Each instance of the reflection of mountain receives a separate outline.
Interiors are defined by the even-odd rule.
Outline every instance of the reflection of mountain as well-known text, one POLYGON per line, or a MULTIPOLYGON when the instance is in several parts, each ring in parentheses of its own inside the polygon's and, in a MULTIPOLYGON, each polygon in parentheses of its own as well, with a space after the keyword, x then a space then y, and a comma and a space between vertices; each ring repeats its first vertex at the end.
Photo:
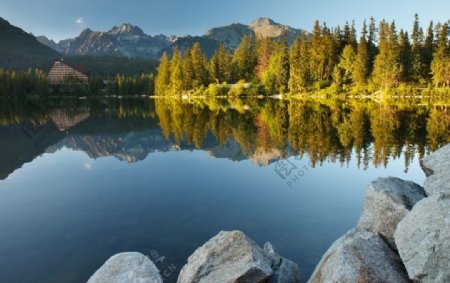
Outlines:
MULTIPOLYGON (((98 158, 112 156, 122 161, 132 163, 144 160, 150 154, 154 152, 165 152, 183 150, 195 150, 194 146, 182 141, 179 145, 172 139, 167 140, 163 135, 161 130, 155 121, 140 123, 133 118, 125 119, 108 119, 89 117, 88 112, 78 111, 78 114, 69 115, 65 110, 53 110, 50 116, 52 121, 43 126, 32 126, 25 123, 6 127, 0 127, 0 154, 2 158, 0 165, 0 179, 4 179, 17 169, 22 167, 25 163, 30 162, 43 153, 52 153, 64 147, 85 152, 91 158, 98 158)), ((236 141, 230 140, 222 147, 212 135, 208 135, 203 142, 202 149, 208 152, 213 156, 219 158, 225 158, 236 161, 248 159, 242 152, 236 141)))
POLYGON ((131 163, 143 160, 151 153, 157 151, 164 151, 162 152, 177 150, 178 148, 173 141, 164 139, 161 132, 158 128, 152 128, 137 132, 126 132, 109 134, 105 133, 101 134, 78 134, 69 135, 58 143, 51 147, 50 150, 54 150, 64 146, 71 149, 84 151, 90 157, 95 159, 102 157, 113 156, 120 160, 131 163))
POLYGON ((30 162, 43 153, 50 145, 55 143, 63 136, 57 129, 54 124, 49 124, 42 126, 35 126, 29 123, 25 123, 6 127, 0 127, 0 154, 1 158, 0 163, 0 180, 7 178, 9 175, 24 164, 30 162))

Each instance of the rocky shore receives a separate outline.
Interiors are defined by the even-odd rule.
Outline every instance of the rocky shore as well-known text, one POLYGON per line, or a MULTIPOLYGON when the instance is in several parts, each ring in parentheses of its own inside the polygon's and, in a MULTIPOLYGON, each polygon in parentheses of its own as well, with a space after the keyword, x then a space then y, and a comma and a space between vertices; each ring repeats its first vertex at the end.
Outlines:
MULTIPOLYGON (((308 282, 312 283, 327 282, 394 282, 450 282, 450 144, 443 147, 421 161, 421 165, 427 177, 423 187, 412 182, 392 177, 378 179, 370 183, 360 219, 356 227, 334 242, 322 258, 308 282)), ((241 231, 222 231, 195 251, 182 269, 178 278, 178 283, 300 283, 299 268, 294 262, 282 257, 271 243, 266 243, 263 249, 241 231)), ((126 283, 130 282, 149 283, 163 283, 162 277, 150 258, 138 253, 131 252, 118 254, 112 257, 89 279, 88 283, 126 283)))

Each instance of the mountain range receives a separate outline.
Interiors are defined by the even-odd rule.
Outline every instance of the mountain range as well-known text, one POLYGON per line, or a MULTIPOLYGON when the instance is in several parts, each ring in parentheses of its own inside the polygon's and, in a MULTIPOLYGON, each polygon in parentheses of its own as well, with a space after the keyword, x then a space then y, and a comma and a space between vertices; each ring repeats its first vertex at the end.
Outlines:
POLYGON ((202 36, 184 36, 180 37, 163 35, 149 35, 137 26, 127 23, 116 26, 108 31, 94 31, 88 28, 84 30, 76 37, 63 40, 56 42, 44 36, 34 36, 0 18, 0 67, 7 69, 22 69, 49 66, 53 60, 63 56, 118 56, 150 59, 157 60, 166 51, 170 53, 175 47, 184 50, 199 41, 206 55, 211 56, 222 41, 228 49, 235 50, 244 36, 258 36, 278 38, 286 34, 289 42, 292 43, 295 37, 300 35, 306 31, 280 24, 268 18, 259 18, 247 25, 238 23, 210 29, 202 36))
POLYGON ((114 27, 110 30, 104 32, 87 29, 83 30, 80 35, 75 38, 63 40, 57 43, 43 36, 36 37, 41 43, 65 55, 119 56, 136 57, 140 57, 152 59, 158 59, 164 51, 169 51, 175 47, 184 49, 190 46, 197 41, 201 44, 204 51, 210 56, 222 41, 228 49, 233 50, 237 48, 243 36, 250 35, 277 38, 286 34, 289 42, 293 42, 295 37, 301 35, 304 31, 300 29, 296 29, 286 25, 279 24, 268 18, 259 18, 247 25, 236 23, 226 26, 213 28, 209 30, 202 36, 186 36, 180 37, 161 35, 152 36, 144 33, 142 29, 137 26, 127 23, 114 27))

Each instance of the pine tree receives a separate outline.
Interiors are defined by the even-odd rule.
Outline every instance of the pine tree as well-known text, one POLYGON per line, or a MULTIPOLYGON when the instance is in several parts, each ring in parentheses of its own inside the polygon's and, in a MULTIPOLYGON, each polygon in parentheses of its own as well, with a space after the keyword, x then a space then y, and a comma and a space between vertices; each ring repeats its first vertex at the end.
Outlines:
POLYGON ((293 45, 290 51, 290 71, 289 88, 291 93, 296 93, 301 92, 302 88, 300 84, 300 74, 301 54, 301 40, 298 36, 295 40, 293 45))
POLYGON ((250 36, 245 36, 236 50, 234 54, 232 62, 234 66, 235 76, 234 80, 237 81, 242 79, 247 81, 251 81, 253 77, 257 61, 256 54, 254 39, 250 36))
POLYGON ((448 39, 449 27, 447 23, 445 23, 438 27, 439 33, 436 46, 436 50, 433 54, 433 59, 431 65, 431 69, 433 77, 433 81, 436 87, 442 86, 446 86, 450 85, 450 49, 448 39))
POLYGON ((339 51, 339 47, 334 37, 329 28, 325 24, 322 28, 317 20, 314 26, 313 33, 311 41, 311 56, 310 62, 311 64, 310 69, 312 73, 313 80, 319 82, 329 82, 335 65, 337 64, 339 51))
POLYGON ((373 17, 371 17, 370 21, 368 39, 367 38, 368 46, 368 58, 369 62, 368 69, 368 74, 372 74, 374 68, 375 60, 376 57, 379 51, 378 46, 374 43, 377 42, 376 29, 376 23, 373 17))
POLYGON ((206 55, 202 52, 201 47, 199 42, 195 42, 191 50, 191 55, 193 67, 194 75, 194 79, 192 84, 193 88, 196 88, 202 85, 207 85, 209 81, 208 82, 207 62, 206 55))
POLYGON ((219 69, 219 73, 220 77, 219 78, 221 82, 227 82, 230 80, 231 72, 231 65, 232 55, 228 52, 223 43, 219 46, 218 55, 219 69))
POLYGON ((306 89, 311 83, 310 56, 311 58, 311 44, 307 34, 305 32, 302 37, 302 40, 300 48, 300 55, 299 76, 299 86, 304 89, 306 89))
POLYGON ((422 76, 426 79, 430 79, 431 75, 431 65, 434 49, 434 26, 432 21, 431 21, 427 30, 427 34, 425 40, 423 50, 423 58, 424 66, 422 76))
MULTIPOLYGON (((342 69, 343 73, 343 75, 342 79, 344 83, 348 83, 349 82, 353 79, 354 73, 354 66, 356 58, 356 56, 354 48, 351 44, 348 44, 344 49, 340 58, 339 65, 338 63, 338 68, 342 69)), ((333 70, 333 74, 336 74, 336 70, 333 70)))
POLYGON ((397 85, 400 80, 402 72, 402 69, 400 57, 400 50, 398 42, 398 38, 394 22, 390 25, 384 21, 381 21, 379 29, 379 53, 376 58, 375 61, 373 74, 374 80, 380 86, 389 88, 397 85))
POLYGON ((160 60, 160 63, 157 69, 158 73, 158 74, 155 81, 155 95, 160 96, 164 96, 168 90, 170 83, 170 76, 171 78, 170 71, 170 63, 169 58, 166 52, 164 52, 160 60))
POLYGON ((408 33, 401 30, 399 36, 399 53, 402 70, 400 77, 400 80, 404 82, 408 82, 409 81, 411 76, 412 56, 411 43, 410 44, 408 33))
POLYGON ((287 35, 284 35, 283 38, 282 42, 280 45, 280 55, 279 53, 280 58, 279 59, 278 74, 277 78, 279 86, 280 93, 286 93, 288 90, 289 84, 290 70, 289 49, 287 35))
POLYGON ((363 27, 358 45, 354 69, 354 74, 353 78, 355 83, 360 87, 364 87, 366 83, 369 72, 369 48, 368 43, 366 38, 367 34, 367 28, 365 20, 363 26, 363 27))
POLYGON ((263 75, 265 71, 268 66, 273 47, 273 43, 272 38, 268 37, 259 37, 257 41, 257 51, 258 55, 256 69, 255 68, 256 77, 261 80, 263 75))
POLYGON ((186 90, 190 90, 194 88, 193 83, 195 79, 194 74, 194 68, 192 58, 191 49, 187 48, 184 53, 183 62, 182 62, 183 82, 183 89, 186 90))
POLYGON ((423 31, 420 26, 419 17, 416 13, 413 25, 413 29, 411 39, 412 39, 411 52, 410 78, 415 82, 419 82, 426 79, 425 73, 424 50, 424 38, 423 31))
POLYGON ((213 55, 210 60, 209 67, 210 76, 213 81, 219 83, 223 82, 227 82, 230 78, 230 64, 231 56, 226 49, 224 44, 222 42, 219 47, 213 55))
POLYGON ((184 88, 183 83, 183 74, 182 61, 181 54, 178 48, 174 48, 173 54, 172 58, 170 62, 170 95, 181 95, 184 88))

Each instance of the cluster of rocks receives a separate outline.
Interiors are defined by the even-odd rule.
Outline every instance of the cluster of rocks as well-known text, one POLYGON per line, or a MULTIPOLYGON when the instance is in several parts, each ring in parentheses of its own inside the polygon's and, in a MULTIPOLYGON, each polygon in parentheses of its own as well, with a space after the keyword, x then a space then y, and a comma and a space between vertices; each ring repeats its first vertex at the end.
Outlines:
POLYGON ((310 283, 325 282, 450 282, 450 148, 450 144, 435 152, 421 161, 421 165, 427 176, 424 188, 412 182, 390 177, 377 179, 370 184, 366 194, 366 198, 362 214, 357 226, 335 242, 322 258, 309 281, 310 283))
MULTIPOLYGON (((178 278, 178 283, 215 283, 225 282, 248 283, 298 283, 300 275, 297 264, 280 256, 271 243, 266 243, 263 249, 241 231, 222 231, 199 248, 190 256, 187 263, 182 269, 178 278)), ((163 283, 162 278, 158 270, 149 258, 139 253, 130 252, 117 254, 111 258, 89 279, 88 283, 163 283)))
MULTIPOLYGON (((357 226, 335 242, 323 256, 308 282, 312 283, 329 282, 450 282, 450 144, 421 160, 421 165, 427 176, 424 188, 412 182, 392 177, 378 179, 369 184, 363 211, 357 226)), ((195 251, 189 258, 187 264, 182 268, 177 283, 300 283, 299 268, 295 263, 280 256, 272 244, 267 242, 262 249, 241 231, 221 232, 195 251)), ((144 255, 137 253, 122 253, 112 257, 89 279, 88 283, 121 282, 162 283, 163 281, 155 265, 144 255)))

